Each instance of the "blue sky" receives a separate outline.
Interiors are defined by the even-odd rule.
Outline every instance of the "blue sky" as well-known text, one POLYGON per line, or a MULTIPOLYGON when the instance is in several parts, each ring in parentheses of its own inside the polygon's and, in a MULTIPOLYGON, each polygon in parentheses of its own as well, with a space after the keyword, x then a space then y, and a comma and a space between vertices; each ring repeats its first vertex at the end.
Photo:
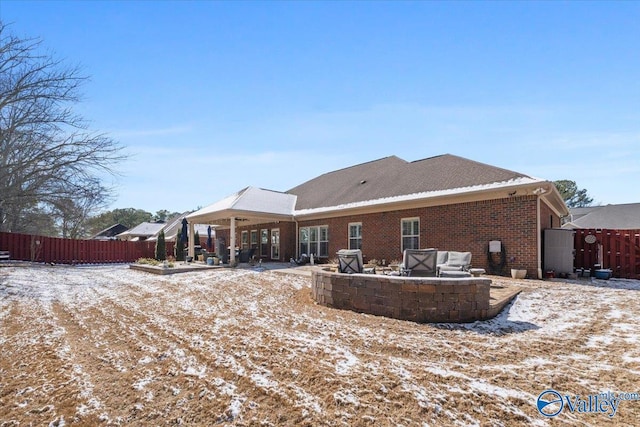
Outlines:
POLYGON ((640 202, 640 24, 640 2, 322 2, 18 1, 0 0, 0 17, 17 36, 42 37, 45 46, 70 64, 80 64, 91 79, 84 87, 84 101, 76 107, 94 129, 104 131, 125 146, 128 159, 119 166, 121 176, 114 181, 118 197, 109 208, 184 211, 207 205, 248 185, 284 191, 325 172, 395 154, 408 161, 449 153, 549 180, 572 179, 599 204, 640 202))

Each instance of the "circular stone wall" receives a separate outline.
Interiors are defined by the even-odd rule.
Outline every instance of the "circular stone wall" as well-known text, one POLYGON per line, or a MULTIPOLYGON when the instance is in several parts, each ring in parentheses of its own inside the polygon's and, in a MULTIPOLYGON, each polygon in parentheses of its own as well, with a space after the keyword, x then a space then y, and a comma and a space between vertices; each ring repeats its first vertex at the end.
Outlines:
POLYGON ((423 323, 428 322, 468 322, 487 319, 490 305, 490 279, 477 277, 461 278, 427 278, 392 276, 369 274, 346 274, 327 271, 313 271, 312 276, 312 295, 315 301, 325 306, 423 323))

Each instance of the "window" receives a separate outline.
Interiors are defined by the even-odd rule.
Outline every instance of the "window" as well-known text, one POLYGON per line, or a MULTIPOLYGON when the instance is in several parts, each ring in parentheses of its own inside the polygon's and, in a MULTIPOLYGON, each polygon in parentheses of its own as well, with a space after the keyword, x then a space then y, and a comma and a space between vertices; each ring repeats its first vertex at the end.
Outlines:
POLYGON ((299 240, 300 254, 308 254, 306 255, 314 254, 315 257, 328 257, 328 226, 315 226, 313 227, 301 227, 299 230, 299 240))
POLYGON ((248 246, 248 230, 247 232, 246 230, 241 232, 241 245, 242 249, 246 249, 248 246))
POLYGON ((349 249, 361 249, 362 243, 362 223, 349 223, 349 249))
POLYGON ((280 246, 280 233, 279 229, 272 229, 271 232, 271 258, 274 259, 278 259, 280 258, 279 254, 280 246))
POLYGON ((328 244, 329 239, 328 232, 328 226, 319 227, 319 250, 318 257, 329 257, 329 248, 328 244))
POLYGON ((256 230, 251 230, 250 235, 250 240, 251 248, 257 248, 258 244, 258 231, 256 230))
POLYGON ((263 257, 267 257, 268 255, 269 239, 269 233, 268 229, 261 229, 260 233, 261 237, 260 254, 263 257))
POLYGON ((419 249, 420 245, 419 238, 419 218, 409 218, 401 220, 402 246, 402 252, 406 249, 419 249))
POLYGON ((299 231, 299 240, 300 250, 299 255, 305 254, 309 255, 309 227, 302 227, 299 231))
POLYGON ((311 227, 309 231, 309 246, 310 254, 315 254, 316 257, 318 253, 318 228, 316 227, 311 227))

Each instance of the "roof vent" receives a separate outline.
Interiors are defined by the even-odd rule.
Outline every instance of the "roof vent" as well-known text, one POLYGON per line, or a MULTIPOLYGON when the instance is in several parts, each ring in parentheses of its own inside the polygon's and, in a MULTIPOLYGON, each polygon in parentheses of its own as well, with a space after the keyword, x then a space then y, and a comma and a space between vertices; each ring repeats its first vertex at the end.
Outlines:
POLYGON ((366 183, 368 181, 364 180, 361 180, 360 183, 361 185, 366 183))

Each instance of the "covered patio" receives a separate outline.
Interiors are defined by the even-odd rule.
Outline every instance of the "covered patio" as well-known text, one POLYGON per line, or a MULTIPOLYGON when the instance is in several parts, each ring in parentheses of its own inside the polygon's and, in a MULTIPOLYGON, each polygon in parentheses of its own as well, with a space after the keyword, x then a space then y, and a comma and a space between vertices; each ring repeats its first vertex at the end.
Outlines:
MULTIPOLYGON (((230 234, 229 248, 234 249, 236 245, 236 224, 249 225, 280 221, 294 221, 293 211, 294 212, 297 196, 280 192, 258 188, 249 186, 209 206, 205 207, 186 216, 188 224, 188 255, 194 258, 195 252, 194 238, 195 234, 195 224, 207 224, 218 229, 230 229, 230 234)), ((235 249, 230 251, 230 263, 235 265, 236 259, 235 249)))

